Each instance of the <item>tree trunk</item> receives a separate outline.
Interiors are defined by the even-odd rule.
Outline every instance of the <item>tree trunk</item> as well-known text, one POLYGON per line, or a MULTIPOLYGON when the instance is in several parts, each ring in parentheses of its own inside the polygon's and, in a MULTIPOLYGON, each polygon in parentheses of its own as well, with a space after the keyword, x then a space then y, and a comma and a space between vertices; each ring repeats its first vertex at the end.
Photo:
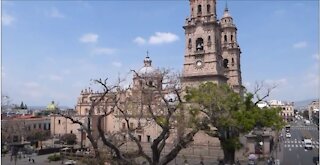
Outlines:
POLYGON ((226 163, 233 164, 235 161, 235 149, 231 149, 227 150, 228 149, 223 149, 224 155, 224 163, 226 163))

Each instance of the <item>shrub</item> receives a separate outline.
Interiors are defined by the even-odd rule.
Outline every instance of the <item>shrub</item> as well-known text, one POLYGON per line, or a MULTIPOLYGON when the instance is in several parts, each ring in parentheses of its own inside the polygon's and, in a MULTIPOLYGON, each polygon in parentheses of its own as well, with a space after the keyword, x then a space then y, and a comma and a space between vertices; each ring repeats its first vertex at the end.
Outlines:
POLYGON ((57 161, 61 160, 61 156, 56 154, 48 156, 49 161, 57 161))

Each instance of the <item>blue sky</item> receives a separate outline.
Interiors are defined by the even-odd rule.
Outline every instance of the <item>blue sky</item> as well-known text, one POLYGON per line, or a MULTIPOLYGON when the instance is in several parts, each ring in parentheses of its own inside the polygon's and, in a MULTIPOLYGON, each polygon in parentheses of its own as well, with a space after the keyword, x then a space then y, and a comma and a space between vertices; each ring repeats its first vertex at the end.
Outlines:
MULTIPOLYGON (((112 83, 119 75, 123 77, 128 75, 130 69, 138 69, 142 67, 144 58, 148 49, 154 67, 165 68, 170 68, 178 71, 182 70, 184 51, 184 31, 182 27, 185 19, 189 14, 189 2, 180 0, 172 1, 143 1, 43 1, 2 1, 2 94, 10 96, 12 103, 18 104, 22 101, 28 105, 46 105, 53 99, 60 105, 75 106, 81 90, 90 86, 90 79, 109 77, 112 83)), ((319 8, 318 1, 228 1, 228 7, 238 29, 238 41, 242 50, 241 58, 242 80, 250 92, 256 82, 264 81, 268 86, 275 83, 279 86, 274 90, 270 98, 287 101, 295 101, 319 97, 319 36, 319 8)), ((226 1, 217 1, 217 16, 221 19, 226 1)))

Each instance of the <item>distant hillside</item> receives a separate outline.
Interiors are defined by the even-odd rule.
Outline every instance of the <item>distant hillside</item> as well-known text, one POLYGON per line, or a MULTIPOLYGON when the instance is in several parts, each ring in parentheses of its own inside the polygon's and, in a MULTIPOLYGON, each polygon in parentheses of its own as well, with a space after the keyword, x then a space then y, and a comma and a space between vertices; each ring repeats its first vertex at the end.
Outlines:
POLYGON ((297 101, 293 102, 295 103, 295 109, 300 110, 301 110, 307 109, 307 106, 313 101, 318 100, 316 99, 309 99, 305 100, 297 101))

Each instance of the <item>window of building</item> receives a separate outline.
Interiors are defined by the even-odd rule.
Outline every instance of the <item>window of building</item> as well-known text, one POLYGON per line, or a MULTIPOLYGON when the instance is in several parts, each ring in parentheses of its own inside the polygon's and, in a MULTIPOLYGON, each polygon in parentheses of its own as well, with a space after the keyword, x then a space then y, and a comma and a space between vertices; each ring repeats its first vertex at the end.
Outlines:
POLYGON ((153 86, 153 82, 151 81, 149 81, 148 84, 149 86, 153 86))
POLYGON ((58 124, 61 124, 61 122, 62 121, 58 120, 58 124))
POLYGON ((208 3, 207 8, 207 13, 210 13, 210 5, 208 3))
POLYGON ((73 134, 73 131, 71 129, 70 133, 73 134))
POLYGON ((202 38, 198 38, 196 41, 196 49, 197 51, 202 50, 203 50, 203 39, 202 38))
POLYGON ((50 123, 48 123, 48 130, 50 130, 50 123))
POLYGON ((36 124, 33 124, 33 128, 36 129, 36 124))
POLYGON ((126 128, 126 124, 124 123, 122 123, 122 129, 125 129, 126 128))
POLYGON ((231 35, 231 41, 233 41, 233 35, 231 35))
POLYGON ((224 68, 228 68, 228 59, 224 59, 223 62, 223 64, 224 68))
POLYGON ((123 140, 126 140, 126 135, 123 135, 123 140))
POLYGON ((150 135, 147 135, 147 142, 151 142, 151 138, 150 135))
POLYGON ((141 136, 141 135, 138 135, 138 139, 140 143, 142 139, 141 136))
POLYGON ((31 126, 29 124, 28 128, 29 132, 31 130, 31 126))
POLYGON ((132 129, 134 127, 133 123, 130 123, 130 128, 132 129))
POLYGON ((224 35, 224 42, 227 42, 227 35, 224 35))
POLYGON ((39 123, 38 126, 39 129, 41 129, 41 123, 39 123))
POLYGON ((201 5, 198 5, 198 14, 201 14, 202 12, 202 10, 201 5))
POLYGON ((188 48, 191 49, 192 47, 192 41, 190 37, 188 43, 188 48))
POLYGON ((232 60, 231 65, 234 66, 234 58, 232 58, 232 60))

